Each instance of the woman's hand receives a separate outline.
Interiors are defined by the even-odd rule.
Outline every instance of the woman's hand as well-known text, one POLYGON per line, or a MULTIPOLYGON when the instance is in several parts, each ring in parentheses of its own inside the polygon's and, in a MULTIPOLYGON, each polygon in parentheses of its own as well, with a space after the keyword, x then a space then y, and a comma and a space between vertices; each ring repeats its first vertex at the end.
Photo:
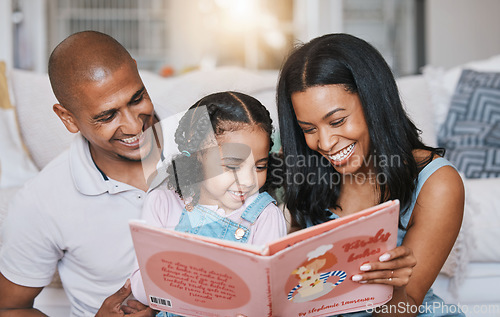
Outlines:
POLYGON ((361 273, 352 276, 351 278, 354 282, 373 284, 383 284, 392 285, 395 287, 403 287, 408 284, 413 271, 413 268, 416 264, 416 259, 411 249, 405 246, 399 246, 383 254, 379 257, 379 261, 375 262, 364 263, 360 268, 361 273))

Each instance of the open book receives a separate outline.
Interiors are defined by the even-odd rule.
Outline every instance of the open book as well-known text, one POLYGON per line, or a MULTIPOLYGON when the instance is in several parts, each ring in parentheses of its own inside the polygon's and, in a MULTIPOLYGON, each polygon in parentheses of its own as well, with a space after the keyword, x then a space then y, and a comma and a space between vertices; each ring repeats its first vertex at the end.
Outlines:
POLYGON ((359 267, 364 263, 377 260, 380 255, 396 246, 399 210, 399 200, 393 200, 345 217, 298 231, 264 246, 257 246, 215 239, 154 227, 139 221, 130 221, 132 236, 145 288, 152 308, 187 316, 235 316, 240 313, 249 316, 324 316, 374 308, 390 300, 392 296, 392 286, 379 284, 362 284, 351 281, 351 276, 360 272, 359 267))

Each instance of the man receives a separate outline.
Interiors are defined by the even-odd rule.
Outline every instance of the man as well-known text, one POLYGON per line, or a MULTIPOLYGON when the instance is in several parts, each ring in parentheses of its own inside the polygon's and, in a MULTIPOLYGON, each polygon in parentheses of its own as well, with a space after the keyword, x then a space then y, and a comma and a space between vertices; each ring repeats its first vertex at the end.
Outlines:
POLYGON ((135 258, 127 220, 140 217, 143 201, 149 188, 146 176, 153 173, 160 158, 158 131, 153 128, 158 121, 151 101, 139 75, 136 64, 129 54, 116 40, 102 33, 87 31, 71 35, 55 48, 49 59, 49 76, 54 93, 59 103, 52 107, 70 133, 79 133, 68 150, 53 161, 18 193, 10 206, 3 230, 4 243, 0 256, 0 316, 43 316, 43 312, 33 309, 33 300, 51 280, 57 266, 64 287, 72 306, 71 316, 119 316, 130 313, 134 316, 147 316, 153 314, 152 310, 135 301, 130 301, 128 306, 121 305, 130 293, 128 277, 132 270, 135 258))

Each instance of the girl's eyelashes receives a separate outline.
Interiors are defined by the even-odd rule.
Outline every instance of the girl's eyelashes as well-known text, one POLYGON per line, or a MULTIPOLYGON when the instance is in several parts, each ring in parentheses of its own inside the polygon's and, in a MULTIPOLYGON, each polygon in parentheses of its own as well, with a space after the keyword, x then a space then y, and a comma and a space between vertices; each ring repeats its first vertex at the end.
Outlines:
MULTIPOLYGON (((238 171, 240 168, 240 166, 236 165, 224 165, 222 166, 228 170, 233 171, 238 171)), ((268 169, 268 165, 259 165, 254 167, 258 171, 263 171, 268 169)))
POLYGON ((264 171, 268 169, 268 165, 258 165, 257 167, 256 165, 256 169, 259 173, 259 171, 264 171))
POLYGON ((240 166, 238 165, 223 165, 223 167, 229 170, 234 171, 239 170, 240 166))

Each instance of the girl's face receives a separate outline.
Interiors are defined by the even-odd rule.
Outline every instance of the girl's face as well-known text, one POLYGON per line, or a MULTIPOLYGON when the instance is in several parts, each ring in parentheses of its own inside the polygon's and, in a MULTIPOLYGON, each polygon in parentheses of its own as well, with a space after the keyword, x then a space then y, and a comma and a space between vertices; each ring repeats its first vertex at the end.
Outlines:
POLYGON ((268 158, 270 147, 269 134, 259 127, 253 126, 247 126, 242 129, 227 132, 217 137, 218 145, 210 148, 204 151, 200 158, 202 163, 205 179, 201 184, 199 204, 216 205, 225 210, 227 214, 237 209, 243 205, 247 198, 256 193, 265 183, 267 174, 268 158))
POLYGON ((348 92, 343 85, 326 85, 307 88, 304 92, 297 92, 292 94, 292 102, 298 123, 302 130, 308 147, 318 152, 326 158, 339 173, 348 174, 363 172, 364 166, 372 164, 363 161, 369 157, 370 141, 369 134, 359 96, 355 93, 348 92))

